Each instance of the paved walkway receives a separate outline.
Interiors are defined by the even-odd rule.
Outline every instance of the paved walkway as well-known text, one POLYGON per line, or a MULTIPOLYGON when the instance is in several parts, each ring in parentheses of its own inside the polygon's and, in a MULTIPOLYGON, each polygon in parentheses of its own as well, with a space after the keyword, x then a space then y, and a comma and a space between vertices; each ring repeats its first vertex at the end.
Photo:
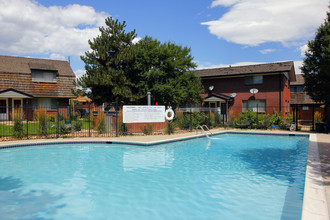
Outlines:
POLYGON ((321 166, 321 171, 323 179, 323 181, 325 189, 326 197, 328 205, 328 210, 330 210, 330 134, 317 134, 318 145, 319 149, 320 158, 321 166))

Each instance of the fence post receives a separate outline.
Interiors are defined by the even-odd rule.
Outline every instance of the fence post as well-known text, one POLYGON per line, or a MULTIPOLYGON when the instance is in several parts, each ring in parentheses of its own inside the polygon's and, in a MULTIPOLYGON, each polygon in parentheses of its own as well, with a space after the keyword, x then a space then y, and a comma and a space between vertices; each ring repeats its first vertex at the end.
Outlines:
POLYGON ((27 112, 26 110, 27 114, 26 119, 28 120, 26 121, 27 127, 27 132, 26 136, 27 134, 27 139, 29 139, 29 129, 28 131, 29 127, 28 125, 29 125, 28 121, 29 123, 29 109, 28 102, 29 104, 28 99, 26 99, 27 112))
POLYGON ((315 129, 314 124, 315 126, 315 120, 314 116, 315 112, 315 107, 313 104, 312 111, 312 128, 313 132, 315 129))
POLYGON ((257 126, 259 124, 258 117, 258 103, 257 105, 257 111, 256 115, 257 121, 257 126))
MULTIPOLYGON (((119 119, 118 115, 119 117, 118 104, 116 100, 115 107, 116 121, 116 137, 118 137, 118 120, 119 119)), ((125 130, 124 132, 126 132, 125 130)))
POLYGON ((88 116, 89 128, 89 137, 91 137, 90 126, 90 121, 91 123, 90 119, 91 115, 90 106, 90 102, 89 105, 89 116, 88 114, 89 118, 88 116))
POLYGON ((190 104, 190 132, 192 132, 192 104, 190 104))
POLYGON ((296 122, 296 131, 298 131, 298 113, 299 109, 298 111, 298 106, 296 103, 296 116, 295 120, 296 118, 295 124, 296 122))
POLYGON ((56 138, 60 137, 59 136, 59 125, 60 119, 59 114, 60 116, 59 111, 59 102, 57 102, 57 123, 56 134, 56 138))

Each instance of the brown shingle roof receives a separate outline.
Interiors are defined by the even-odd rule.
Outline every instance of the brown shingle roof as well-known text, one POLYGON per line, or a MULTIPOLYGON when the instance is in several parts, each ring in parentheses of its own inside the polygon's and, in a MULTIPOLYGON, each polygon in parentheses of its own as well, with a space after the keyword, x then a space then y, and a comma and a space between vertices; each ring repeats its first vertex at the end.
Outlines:
MULTIPOLYGON (((292 93, 290 94, 291 104, 317 104, 306 92, 303 92, 299 93, 292 93)), ((296 82, 290 82, 290 85, 293 86, 303 86, 304 84, 304 79, 302 74, 297 74, 296 77, 296 82)))
POLYGON ((289 62, 282 62, 263 64, 254 65, 238 66, 222 68, 208 69, 196 70, 196 75, 203 78, 204 77, 221 77, 239 75, 257 74, 262 73, 270 73, 289 72, 290 78, 291 81, 295 81, 294 63, 291 61, 287 61, 289 62))
POLYGON ((45 59, 27 58, 20 57, 0 56, 0 91, 7 89, 14 89, 21 92, 37 97, 69 98, 74 97, 70 90, 75 88, 72 83, 75 79, 75 75, 71 68, 69 63, 65 61, 49 60, 45 59), (43 82, 33 82, 32 79, 31 69, 54 71, 58 72, 57 73, 56 82, 51 83, 43 82))
POLYGON ((290 85, 304 85, 304 81, 303 74, 297 74, 296 77, 296 81, 294 82, 290 82, 290 85))
POLYGON ((30 58, 20 57, 4 56, 0 56, 0 72, 5 73, 13 73, 30 74, 32 69, 49 70, 54 71, 58 71, 59 76, 74 76, 75 78, 75 75, 71 68, 69 63, 66 61, 53 60, 45 59, 30 58))

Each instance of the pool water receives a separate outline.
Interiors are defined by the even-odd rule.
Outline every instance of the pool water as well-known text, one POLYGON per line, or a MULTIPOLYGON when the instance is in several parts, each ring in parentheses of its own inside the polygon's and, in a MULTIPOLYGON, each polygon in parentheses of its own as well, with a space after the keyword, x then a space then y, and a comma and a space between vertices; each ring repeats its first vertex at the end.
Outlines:
POLYGON ((79 144, 35 146, 0 150, 0 219, 160 219, 300 219, 301 217, 308 144, 308 136, 279 136, 257 135, 225 134, 209 138, 202 138, 148 147, 110 144, 79 144))

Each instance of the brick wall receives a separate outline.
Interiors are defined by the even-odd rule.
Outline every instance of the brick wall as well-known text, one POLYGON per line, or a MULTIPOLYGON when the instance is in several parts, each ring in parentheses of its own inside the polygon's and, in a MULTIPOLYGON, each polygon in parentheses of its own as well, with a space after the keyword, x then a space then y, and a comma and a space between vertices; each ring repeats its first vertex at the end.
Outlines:
POLYGON ((202 79, 205 91, 207 94, 209 86, 214 85, 213 93, 221 93, 229 96, 233 93, 237 94, 233 102, 229 102, 229 116, 237 116, 242 110, 243 101, 251 99, 262 100, 266 100, 267 114, 273 114, 273 107, 277 111, 283 110, 282 111, 283 116, 285 116, 285 103, 288 102, 290 103, 290 89, 288 81, 285 76, 277 74, 278 75, 263 75, 263 84, 249 85, 245 85, 245 77, 238 77, 211 79, 202 79), (258 93, 254 95, 251 94, 249 90, 253 88, 258 89, 258 93), (282 89, 280 94, 280 85, 282 89))

